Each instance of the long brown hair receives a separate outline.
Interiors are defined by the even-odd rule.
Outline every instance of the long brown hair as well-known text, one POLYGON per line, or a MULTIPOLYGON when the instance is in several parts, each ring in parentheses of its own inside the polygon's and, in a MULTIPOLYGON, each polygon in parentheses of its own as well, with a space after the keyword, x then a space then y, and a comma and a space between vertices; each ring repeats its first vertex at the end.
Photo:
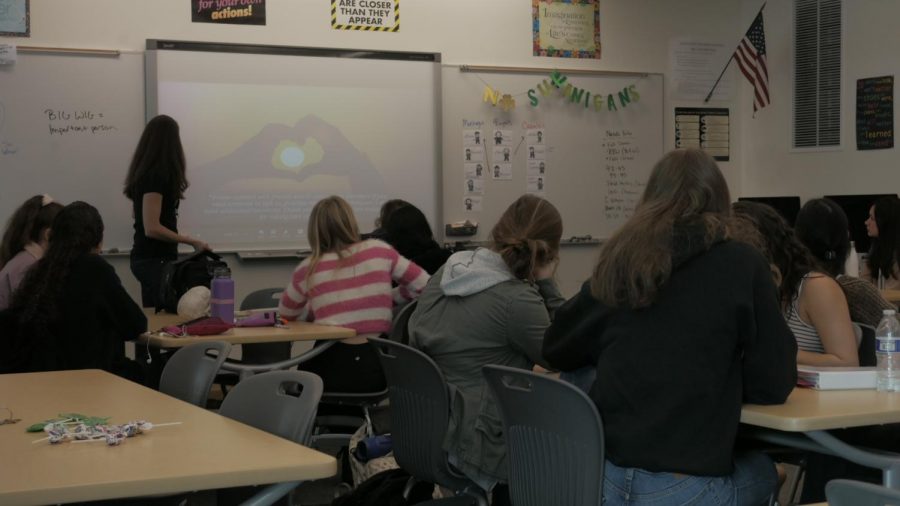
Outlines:
POLYGON ((172 118, 166 115, 158 115, 149 121, 145 127, 136 148, 125 180, 123 193, 132 201, 137 197, 137 186, 148 177, 158 178, 168 189, 172 198, 182 199, 185 191, 189 185, 186 175, 186 162, 180 136, 178 123, 172 118))
POLYGON ((672 269, 673 235, 676 222, 685 219, 700 219, 706 226, 705 244, 709 245, 730 215, 730 196, 726 181, 712 157, 697 149, 682 149, 667 153, 654 167, 640 202, 631 218, 604 243, 591 280, 592 293, 602 302, 610 306, 636 308, 648 306, 653 303, 661 286, 668 281, 672 269))
POLYGON ((343 251, 351 245, 360 241, 358 225, 351 207, 344 199, 338 196, 331 196, 317 202, 310 213, 308 224, 308 235, 311 251, 306 277, 308 291, 312 290, 311 277, 322 256, 327 253, 336 253, 340 258, 343 251))
POLYGON ((522 195, 508 207, 491 231, 492 249, 499 253, 516 278, 534 282, 533 270, 557 259, 563 229, 561 216, 555 206, 545 199, 532 195, 522 195))
POLYGON ((60 204, 52 201, 44 204, 45 196, 41 195, 35 195, 24 202, 9 219, 0 244, 0 270, 30 242, 37 243, 41 241, 41 234, 48 229, 57 213, 64 207, 60 204))

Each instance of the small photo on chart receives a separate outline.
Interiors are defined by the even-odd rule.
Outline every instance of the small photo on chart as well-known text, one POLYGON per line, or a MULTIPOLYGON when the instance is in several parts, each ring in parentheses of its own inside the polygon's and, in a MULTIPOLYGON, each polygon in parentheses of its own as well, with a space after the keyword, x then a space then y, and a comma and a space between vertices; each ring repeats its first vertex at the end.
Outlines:
POLYGON ((492 138, 492 144, 496 146, 512 146, 513 142, 513 131, 505 129, 497 129, 493 131, 492 138))
POLYGON ((535 129, 528 129, 526 132, 526 143, 530 145, 544 145, 546 142, 546 138, 545 133, 543 128, 539 128, 535 129))
POLYGON ((463 144, 466 146, 480 146, 484 144, 484 131, 480 129, 468 129, 463 131, 463 144))
POLYGON ((528 176, 527 179, 526 190, 528 193, 532 193, 545 194, 545 178, 542 176, 528 176))
POLYGON ((495 162, 492 166, 492 178, 496 180, 512 180, 512 163, 499 163, 495 162))
POLYGON ((481 162, 475 163, 465 163, 464 166, 465 178, 484 179, 484 168, 485 164, 481 162))
POLYGON ((492 163, 505 162, 511 162, 512 150, 511 146, 493 146, 492 151, 492 163))
POLYGON ((466 196, 463 200, 464 211, 478 212, 482 211, 482 196, 466 196))
POLYGON ((548 168, 546 160, 527 160, 527 176, 531 177, 534 176, 544 176, 548 168))
POLYGON ((476 146, 467 146, 463 148, 464 162, 485 162, 485 152, 483 146, 476 146))
POLYGON ((526 160, 546 160, 546 146, 542 145, 528 145, 526 152, 526 160))
POLYGON ((474 194, 483 194, 484 188, 484 179, 466 178, 464 185, 464 191, 467 195, 474 194))

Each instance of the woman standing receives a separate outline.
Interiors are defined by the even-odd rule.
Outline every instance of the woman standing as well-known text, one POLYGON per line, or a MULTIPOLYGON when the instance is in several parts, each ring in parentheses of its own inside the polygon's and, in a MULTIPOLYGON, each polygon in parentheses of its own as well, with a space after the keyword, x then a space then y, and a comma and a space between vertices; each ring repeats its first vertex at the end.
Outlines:
POLYGON ((55 202, 48 195, 35 195, 24 202, 9 220, 0 245, 0 310, 8 307, 13 294, 30 268, 42 257, 48 246, 50 226, 55 216, 63 206, 55 202))
POLYGON ((879 198, 870 209, 868 218, 866 222, 867 234, 872 240, 867 261, 863 264, 861 277, 872 282, 880 289, 900 289, 900 268, 897 263, 900 258, 900 200, 896 196, 879 198))
POLYGON ((196 250, 210 249, 203 241, 178 232, 177 223, 178 207, 189 184, 186 178, 185 158, 179 134, 179 127, 175 120, 165 115, 159 115, 149 121, 144 130, 135 151, 124 185, 124 193, 133 203, 134 229, 134 241, 131 253, 131 270, 141 285, 143 307, 152 307, 156 305, 163 264, 177 259, 177 247, 179 243, 189 244, 196 250))
POLYGON ((603 419, 607 447, 603 492, 605 505, 676 504, 760 505, 776 488, 776 468, 770 458, 760 453, 735 454, 734 449, 742 403, 776 404, 784 402, 796 382, 796 344, 780 312, 770 271, 765 259, 748 245, 728 240, 730 201, 727 185, 713 158, 699 150, 676 150, 666 155, 653 169, 635 214, 604 244, 592 277, 575 297, 559 308, 546 336, 542 353, 552 367, 568 371, 590 366, 597 370, 590 394, 603 419))

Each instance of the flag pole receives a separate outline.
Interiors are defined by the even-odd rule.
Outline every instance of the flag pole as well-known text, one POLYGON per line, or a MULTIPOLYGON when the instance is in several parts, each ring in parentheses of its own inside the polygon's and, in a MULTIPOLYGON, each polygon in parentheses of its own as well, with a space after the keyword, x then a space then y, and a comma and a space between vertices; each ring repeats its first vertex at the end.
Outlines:
MULTIPOLYGON (((704 98, 704 103, 708 103, 711 97, 722 78, 729 65, 733 61, 734 57, 734 52, 732 52, 731 56, 723 68, 719 76, 712 87, 705 99, 704 98)), ((758 11, 757 16, 761 13, 765 6, 767 2, 764 2, 758 11)))

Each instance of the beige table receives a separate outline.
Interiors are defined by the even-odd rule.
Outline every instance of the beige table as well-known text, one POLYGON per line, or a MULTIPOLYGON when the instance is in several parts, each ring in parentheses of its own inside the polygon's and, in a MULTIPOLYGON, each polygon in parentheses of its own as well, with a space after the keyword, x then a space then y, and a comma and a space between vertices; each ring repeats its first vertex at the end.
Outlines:
POLYGON ((250 427, 98 370, 0 375, 0 406, 8 406, 22 422, 0 426, 0 502, 6 506, 96 500, 325 478, 336 474, 336 461, 332 457, 250 427), (31 443, 44 434, 24 432, 27 426, 67 412, 75 412, 91 416, 112 416, 110 423, 123 423, 137 419, 160 423, 181 421, 180 425, 161 427, 129 439, 119 446, 111 447, 103 443, 31 443))
POLYGON ((900 290, 892 289, 882 289, 881 292, 882 296, 889 302, 896 305, 900 302, 900 290))
POLYGON ((744 405, 741 414, 741 423, 762 428, 753 435, 763 440, 807 450, 840 456, 860 465, 877 468, 883 471, 885 487, 900 489, 900 455, 879 453, 849 445, 827 432, 829 430, 900 422, 900 393, 889 393, 872 390, 846 390, 820 391, 804 388, 795 388, 784 405, 744 405))

